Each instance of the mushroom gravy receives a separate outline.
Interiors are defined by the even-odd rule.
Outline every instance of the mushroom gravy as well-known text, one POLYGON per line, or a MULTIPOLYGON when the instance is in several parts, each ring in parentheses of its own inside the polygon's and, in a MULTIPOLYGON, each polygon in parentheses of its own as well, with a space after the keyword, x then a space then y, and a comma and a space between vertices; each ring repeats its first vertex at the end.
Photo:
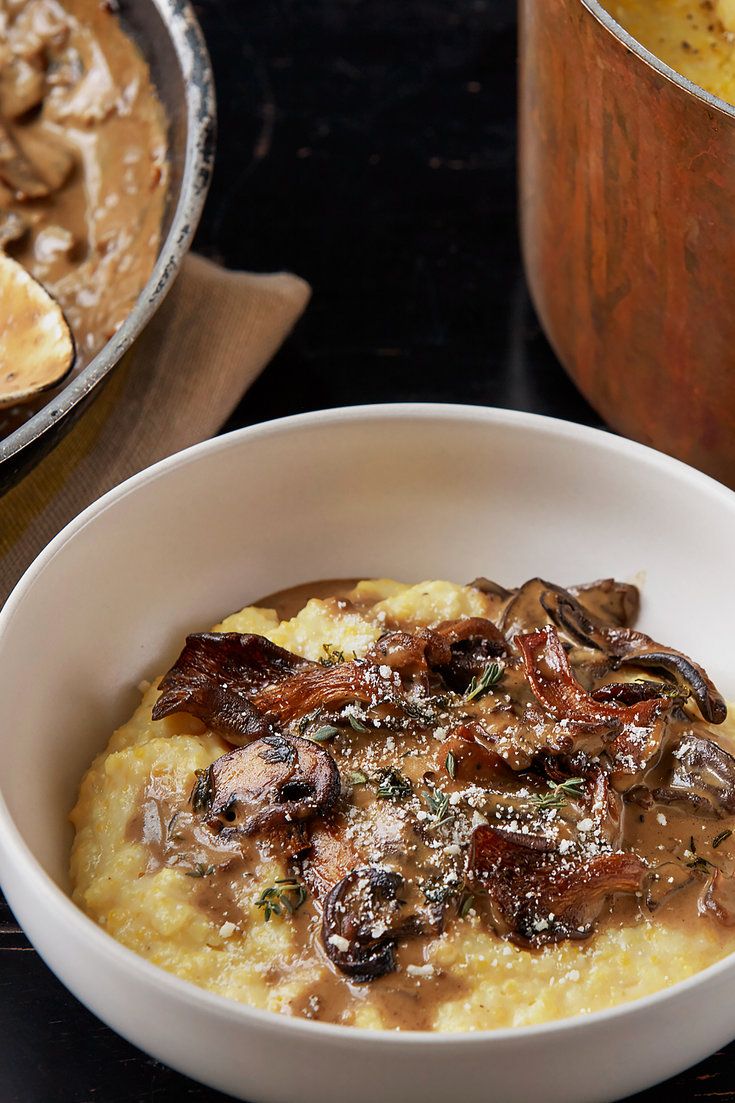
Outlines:
POLYGON ((176 663, 157 686, 143 686, 143 703, 86 774, 72 819, 77 830, 71 864, 75 901, 114 936, 160 965, 204 987, 250 1004, 313 1019, 387 1029, 468 1030, 539 1022, 610 1006, 681 980, 735 949, 735 762, 725 705, 704 671, 684 655, 632 629, 638 606, 637 589, 610 580, 565 591, 537 578, 512 591, 480 578, 467 587, 439 581, 409 586, 387 580, 314 584, 278 594, 227 619, 212 632, 191 636, 176 663))
MULTIPOLYGON (((76 342, 75 370, 89 362, 124 321, 151 272, 157 255, 168 179, 165 117, 141 51, 122 30, 113 4, 95 0, 6 0, 0 6, 0 248, 21 263, 55 298, 63 310, 76 342)), ((39 407, 37 402, 0 409, 0 437, 8 434, 39 407)), ((3 325, 13 325, 14 318, 4 317, 3 325)))
POLYGON ((657 57, 694 83, 730 103, 735 103, 735 0, 603 0, 603 5, 626 30, 657 57))

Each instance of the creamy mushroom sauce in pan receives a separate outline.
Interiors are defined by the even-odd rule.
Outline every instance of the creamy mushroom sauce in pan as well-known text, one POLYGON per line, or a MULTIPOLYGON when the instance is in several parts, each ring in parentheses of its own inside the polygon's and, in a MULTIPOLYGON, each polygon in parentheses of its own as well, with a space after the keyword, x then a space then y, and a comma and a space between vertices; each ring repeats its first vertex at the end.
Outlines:
POLYGON ((536 578, 513 590, 481 578, 470 584, 324 581, 274 595, 228 619, 213 632, 190 635, 179 658, 157 686, 143 686, 143 703, 86 774, 72 818, 77 830, 72 859, 74 900, 112 934, 159 964, 214 991, 262 1007, 319 1020, 392 1029, 477 1029, 537 1022, 604 1007, 656 990, 699 970, 735 948, 735 761, 724 701, 696 661, 632 628, 640 603, 636 587, 608 580, 566 589, 536 578))
MULTIPOLYGON (((124 321, 151 272, 157 255, 168 177, 165 115, 138 47, 122 31, 113 0, 1 0, 0 5, 0 248, 21 263, 59 302, 74 335, 77 351, 75 370, 87 364, 124 321)), ((39 402, 0 409, 0 437, 8 434, 43 403, 39 402)), ((14 324, 5 316, 2 325, 14 324)))

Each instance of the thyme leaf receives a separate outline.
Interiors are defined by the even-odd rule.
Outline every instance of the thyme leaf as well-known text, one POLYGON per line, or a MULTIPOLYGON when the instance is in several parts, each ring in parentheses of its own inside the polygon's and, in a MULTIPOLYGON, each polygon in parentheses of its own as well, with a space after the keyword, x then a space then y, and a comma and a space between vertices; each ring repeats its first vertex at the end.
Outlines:
POLYGON ((712 845, 713 849, 717 848, 729 838, 732 836, 733 832, 732 830, 727 829, 718 834, 712 841, 712 845))
POLYGON ((453 817, 454 813, 450 809, 449 800, 449 796, 440 790, 434 790, 433 792, 425 791, 422 794, 432 814, 432 820, 428 827, 433 829, 447 822, 453 817))
POLYGON ((578 798, 583 795, 583 788, 585 784, 585 778, 571 778, 557 784, 549 782, 550 790, 545 794, 530 798, 530 803, 540 810, 559 809, 565 807, 570 798, 578 798))
POLYGON ((281 916, 285 914, 291 915, 303 905, 307 898, 307 892, 303 885, 294 878, 282 878, 275 881, 273 885, 264 889, 255 903, 256 907, 263 909, 263 918, 265 922, 269 922, 272 915, 281 916))
POLYGON ((486 666, 479 680, 474 675, 465 693, 465 701, 469 702, 478 699, 490 691, 501 679, 503 672, 502 668, 497 662, 492 662, 486 666))
POLYGON ((412 790, 411 781, 397 770, 390 768, 383 768, 378 771, 379 783, 376 793, 378 797, 395 801, 403 799, 411 794, 412 790))
POLYGON ((334 666, 345 662, 345 656, 343 651, 330 643, 324 643, 322 649, 325 655, 319 659, 320 664, 324 666, 334 666))
POLYGON ((460 918, 465 919, 473 907, 476 899, 472 893, 466 892, 461 897, 458 904, 458 914, 460 918))
POLYGON ((331 725, 323 725, 315 732, 308 737, 313 741, 320 742, 326 742, 332 739, 339 734, 339 729, 331 725))
POLYGON ((215 872, 215 867, 198 861, 193 868, 193 869, 186 871, 186 876, 197 879, 209 876, 215 872))
POLYGON ((368 777, 361 771, 357 770, 349 771, 348 779, 353 786, 362 785, 368 783, 368 777))
POLYGON ((445 767, 448 774, 453 781, 456 777, 456 756, 451 752, 449 752, 446 757, 445 762, 445 767))
POLYGON ((213 790, 210 769, 196 769, 195 774, 197 779, 192 791, 190 799, 192 810, 196 813, 202 813, 208 811, 211 806, 213 798, 213 790))

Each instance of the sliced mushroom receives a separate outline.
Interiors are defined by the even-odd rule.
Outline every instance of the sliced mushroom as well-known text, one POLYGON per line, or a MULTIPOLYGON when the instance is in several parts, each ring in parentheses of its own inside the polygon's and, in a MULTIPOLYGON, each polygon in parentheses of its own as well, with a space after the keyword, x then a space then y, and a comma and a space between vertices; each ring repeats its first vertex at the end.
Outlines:
POLYGON ((266 687, 254 696, 253 702, 256 707, 279 723, 286 724, 317 709, 326 709, 357 701, 370 705, 391 704, 401 705, 403 698, 399 674, 385 677, 379 672, 379 666, 365 660, 357 660, 326 667, 319 665, 303 671, 292 677, 266 687))
POLYGON ((564 940, 589 937, 606 898, 616 893, 633 893, 639 891, 646 867, 637 854, 620 852, 605 854, 576 862, 561 856, 552 841, 542 836, 505 831, 489 825, 480 825, 474 830, 471 858, 471 867, 474 883, 488 894, 499 934, 523 945, 535 947, 564 940))
POLYGON ((330 754, 315 742, 297 737, 273 734, 234 750, 216 760, 194 791, 192 803, 199 807, 208 823, 222 834, 247 836, 310 820, 329 811, 339 797, 340 781, 338 769, 330 754))
POLYGON ((653 789, 652 794, 654 799, 662 803, 687 802, 701 813, 709 806, 714 813, 721 816, 735 813, 735 757, 711 740, 688 733, 671 749, 671 773, 667 784, 653 789))
POLYGON ((455 780, 491 786, 497 783, 506 781, 513 776, 513 771, 506 760, 494 749, 492 742, 481 724, 477 722, 468 722, 460 724, 451 730, 439 749, 440 766, 455 780), (447 761, 454 763, 451 768, 447 766, 447 761))
MULTIPOLYGON (((671 684, 650 680, 639 679, 632 682, 617 682, 604 684, 590 694, 596 701, 622 704, 628 706, 663 697, 673 697, 671 684)), ((678 701, 683 704, 686 699, 686 694, 678 695, 678 701)))
POLYGON ((23 200, 42 198, 49 195, 53 189, 15 141, 6 127, 0 121, 0 178, 12 191, 16 199, 23 200))
POLYGON ((595 622, 579 602, 569 592, 547 583, 539 596, 540 604, 552 623, 569 637, 572 642, 591 648, 605 651, 607 643, 603 628, 595 622))
POLYGON ((607 578, 590 583, 569 587, 568 592, 579 600, 589 614, 601 624, 625 627, 631 626, 637 618, 640 606, 640 595, 638 587, 632 584, 619 582, 611 578, 607 578))
POLYGON ((416 916, 402 916, 403 901, 399 897, 405 886, 404 878, 398 873, 374 866, 353 870, 334 886, 324 901, 322 932, 324 947, 331 961, 355 982, 367 982, 394 971, 396 967, 395 951, 398 940, 420 934, 420 923, 416 916))
POLYGON ((431 629, 421 628, 413 633, 398 631, 385 632, 366 655, 366 660, 380 666, 387 666, 406 677, 424 676, 430 667, 439 666, 451 661, 450 642, 441 635, 431 629))
POLYGON ((0 253, 0 299, 3 305, 3 325, 0 331, 0 408, 25 402, 41 392, 59 383, 72 368, 75 357, 75 347, 71 331, 60 307, 42 286, 16 261, 0 253))
POLYGON ((365 861, 359 858, 355 848, 353 837, 347 834, 348 823, 344 816, 334 813, 314 822, 311 828, 308 851, 304 857, 302 869, 303 875, 313 894, 318 899, 323 899, 335 884, 365 861))
POLYGON ((722 697, 702 667, 679 651, 660 646, 643 634, 621 630, 610 634, 614 654, 618 657, 620 664, 665 672, 672 676, 678 685, 692 695, 704 719, 709 723, 720 724, 727 718, 727 707, 722 697))
POLYGON ((494 623, 486 618, 474 617, 460 620, 442 622, 433 631, 450 645, 450 661, 436 665, 436 669, 450 688, 460 692, 465 692, 473 677, 479 679, 492 659, 507 654, 508 646, 506 639, 494 623))
POLYGON ((50 193, 56 192, 64 185, 71 175, 76 162, 76 157, 72 149, 61 141, 56 134, 47 127, 23 136, 23 151, 26 158, 35 168, 44 181, 50 193))
POLYGON ((721 870, 716 869, 708 881, 699 901, 699 910, 701 914, 712 913, 724 926, 735 926, 735 878, 726 876, 721 870))
POLYGON ((496 597, 503 601, 509 600, 516 591, 507 589, 494 581, 480 575, 467 585, 489 596, 496 597))
POLYGON ((608 733, 609 752, 618 770, 634 774, 652 757, 660 745, 662 733, 657 722, 674 705, 671 697, 649 699, 627 706, 597 700, 584 689, 574 676, 563 646, 554 628, 548 626, 535 632, 515 637, 521 652, 527 677, 534 695, 548 713, 558 721, 608 733))
POLYGON ((4 63, 0 72, 0 114, 9 119, 16 119, 39 105, 43 99, 45 88, 45 74, 37 59, 31 60, 18 56, 12 56, 4 63))
POLYGON ((253 704, 253 697, 265 686, 288 678, 298 671, 310 668, 316 665, 279 647, 261 635, 230 633, 201 633, 188 636, 184 648, 176 662, 160 682, 161 693, 153 709, 153 719, 158 720, 179 712, 184 712, 199 718, 212 730, 222 735, 231 742, 239 743, 268 734, 273 727, 263 710, 253 704))
POLYGON ((28 224, 19 213, 13 210, 0 208, 0 250, 4 250, 7 245, 19 240, 24 236, 28 229, 28 224))

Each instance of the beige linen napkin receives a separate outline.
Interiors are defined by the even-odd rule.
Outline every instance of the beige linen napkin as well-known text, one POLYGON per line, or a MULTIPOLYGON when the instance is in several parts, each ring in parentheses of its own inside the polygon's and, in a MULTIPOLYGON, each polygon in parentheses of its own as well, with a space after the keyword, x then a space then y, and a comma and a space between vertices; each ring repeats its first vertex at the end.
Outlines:
POLYGON ((62 527, 100 495, 149 465, 216 432, 289 333, 310 299, 310 288, 302 279, 287 273, 265 275, 228 271, 196 255, 188 256, 170 294, 101 394, 63 441, 30 474, 0 500, 0 608, 26 567, 62 527))

